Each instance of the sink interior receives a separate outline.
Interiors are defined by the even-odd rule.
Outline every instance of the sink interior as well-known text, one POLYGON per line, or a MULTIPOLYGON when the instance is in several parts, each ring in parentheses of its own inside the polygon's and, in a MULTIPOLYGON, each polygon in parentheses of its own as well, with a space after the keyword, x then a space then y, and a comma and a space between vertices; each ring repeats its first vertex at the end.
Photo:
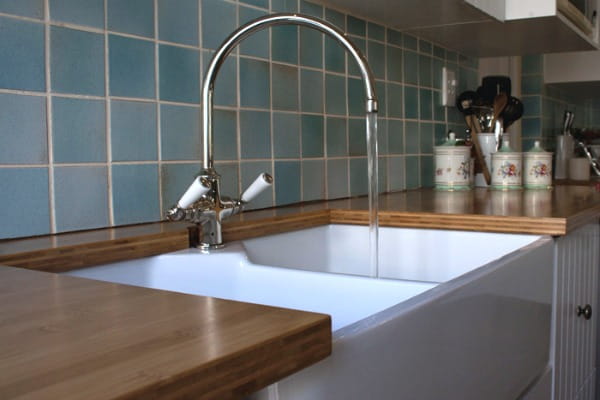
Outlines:
MULTIPOLYGON (((491 233, 379 227, 379 277, 386 278, 432 282, 438 283, 447 281, 488 263, 537 240, 540 236, 532 235, 491 233)), ((251 239, 242 241, 251 263, 314 271, 370 276, 368 227, 364 226, 331 224, 307 229, 251 239)))

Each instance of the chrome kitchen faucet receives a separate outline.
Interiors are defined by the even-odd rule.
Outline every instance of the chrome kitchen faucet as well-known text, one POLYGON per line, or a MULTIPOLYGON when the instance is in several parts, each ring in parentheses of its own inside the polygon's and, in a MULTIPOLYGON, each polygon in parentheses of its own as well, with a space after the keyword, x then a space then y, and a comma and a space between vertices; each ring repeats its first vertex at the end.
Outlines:
POLYGON ((237 201, 221 195, 220 186, 220 176, 214 168, 213 141, 213 106, 214 84, 218 71, 231 51, 245 38, 256 32, 271 26, 291 24, 313 28, 336 39, 354 58, 358 64, 365 85, 366 97, 366 113, 377 113, 377 98, 375 92, 375 81, 365 58, 357 47, 338 28, 327 22, 306 15, 281 13, 262 17, 254 20, 240 27, 229 36, 216 51, 208 67, 202 90, 203 162, 202 169, 175 206, 166 212, 166 217, 170 220, 186 220, 201 225, 203 234, 198 247, 204 250, 215 249, 223 246, 222 235, 222 221, 242 211, 245 205, 266 188, 272 184, 273 180, 269 174, 263 173, 244 191, 237 201))

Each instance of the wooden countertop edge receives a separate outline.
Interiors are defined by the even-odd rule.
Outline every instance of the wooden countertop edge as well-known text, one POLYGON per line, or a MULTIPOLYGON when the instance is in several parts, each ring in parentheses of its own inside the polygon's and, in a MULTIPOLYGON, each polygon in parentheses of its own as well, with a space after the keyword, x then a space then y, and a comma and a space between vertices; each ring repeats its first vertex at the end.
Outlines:
POLYGON ((0 297, 5 305, 3 320, 7 325, 0 335, 3 351, 2 364, 6 369, 0 387, 0 392, 9 398, 172 399, 192 398, 200 400, 216 400, 239 399, 329 356, 332 350, 331 316, 322 314, 239 302, 51 274, 0 266, 0 297))

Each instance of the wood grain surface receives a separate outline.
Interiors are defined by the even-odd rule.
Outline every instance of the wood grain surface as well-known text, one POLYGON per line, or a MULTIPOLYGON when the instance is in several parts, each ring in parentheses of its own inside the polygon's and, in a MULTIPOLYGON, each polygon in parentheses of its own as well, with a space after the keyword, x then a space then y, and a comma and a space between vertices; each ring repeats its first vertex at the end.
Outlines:
MULTIPOLYGON (((600 191, 593 185, 574 185, 570 183, 558 185, 552 190, 533 190, 499 191, 480 189, 469 191, 447 192, 423 189, 381 195, 379 203, 379 226, 461 230, 509 233, 524 233, 544 235, 564 235, 600 216, 600 191)), ((37 238, 8 240, 0 241, 0 264, 53 272, 64 271, 76 268, 144 257, 189 247, 187 228, 191 226, 183 223, 157 223, 145 225, 54 235, 37 238)), ((347 199, 315 202, 242 213, 225 222, 223 229, 223 237, 226 242, 301 229, 332 223, 343 224, 368 224, 368 202, 366 196, 347 199)))
POLYGON ((331 324, 329 316, 324 315, 116 284, 0 266, 0 399, 86 399, 238 399, 328 356, 331 351, 331 324))

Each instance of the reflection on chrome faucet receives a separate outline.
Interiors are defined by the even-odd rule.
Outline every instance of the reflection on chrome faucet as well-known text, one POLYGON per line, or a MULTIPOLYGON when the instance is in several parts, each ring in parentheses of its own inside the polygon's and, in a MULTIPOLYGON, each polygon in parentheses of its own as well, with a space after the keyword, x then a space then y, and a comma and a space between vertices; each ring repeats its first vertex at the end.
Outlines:
MULTIPOLYGON (((204 250, 222 247, 222 221, 242 211, 245 205, 263 190, 272 184, 272 176, 262 173, 237 201, 221 195, 220 188, 220 175, 214 170, 213 147, 213 104, 214 84, 218 71, 228 55, 240 42, 253 33, 271 26, 288 24, 304 26, 318 30, 336 39, 354 58, 358 64, 365 85, 366 97, 366 113, 377 113, 377 99, 375 93, 375 81, 364 57, 358 48, 348 40, 343 32, 331 24, 312 17, 296 14, 273 14, 252 21, 239 28, 230 35, 216 51, 208 67, 202 90, 203 148, 203 165, 200 172, 175 206, 166 212, 166 217, 171 220, 187 220, 202 225, 202 237, 199 247, 204 250)), ((376 140, 367 131, 367 142, 376 140)), ((372 163, 376 164, 376 157, 372 163)))

